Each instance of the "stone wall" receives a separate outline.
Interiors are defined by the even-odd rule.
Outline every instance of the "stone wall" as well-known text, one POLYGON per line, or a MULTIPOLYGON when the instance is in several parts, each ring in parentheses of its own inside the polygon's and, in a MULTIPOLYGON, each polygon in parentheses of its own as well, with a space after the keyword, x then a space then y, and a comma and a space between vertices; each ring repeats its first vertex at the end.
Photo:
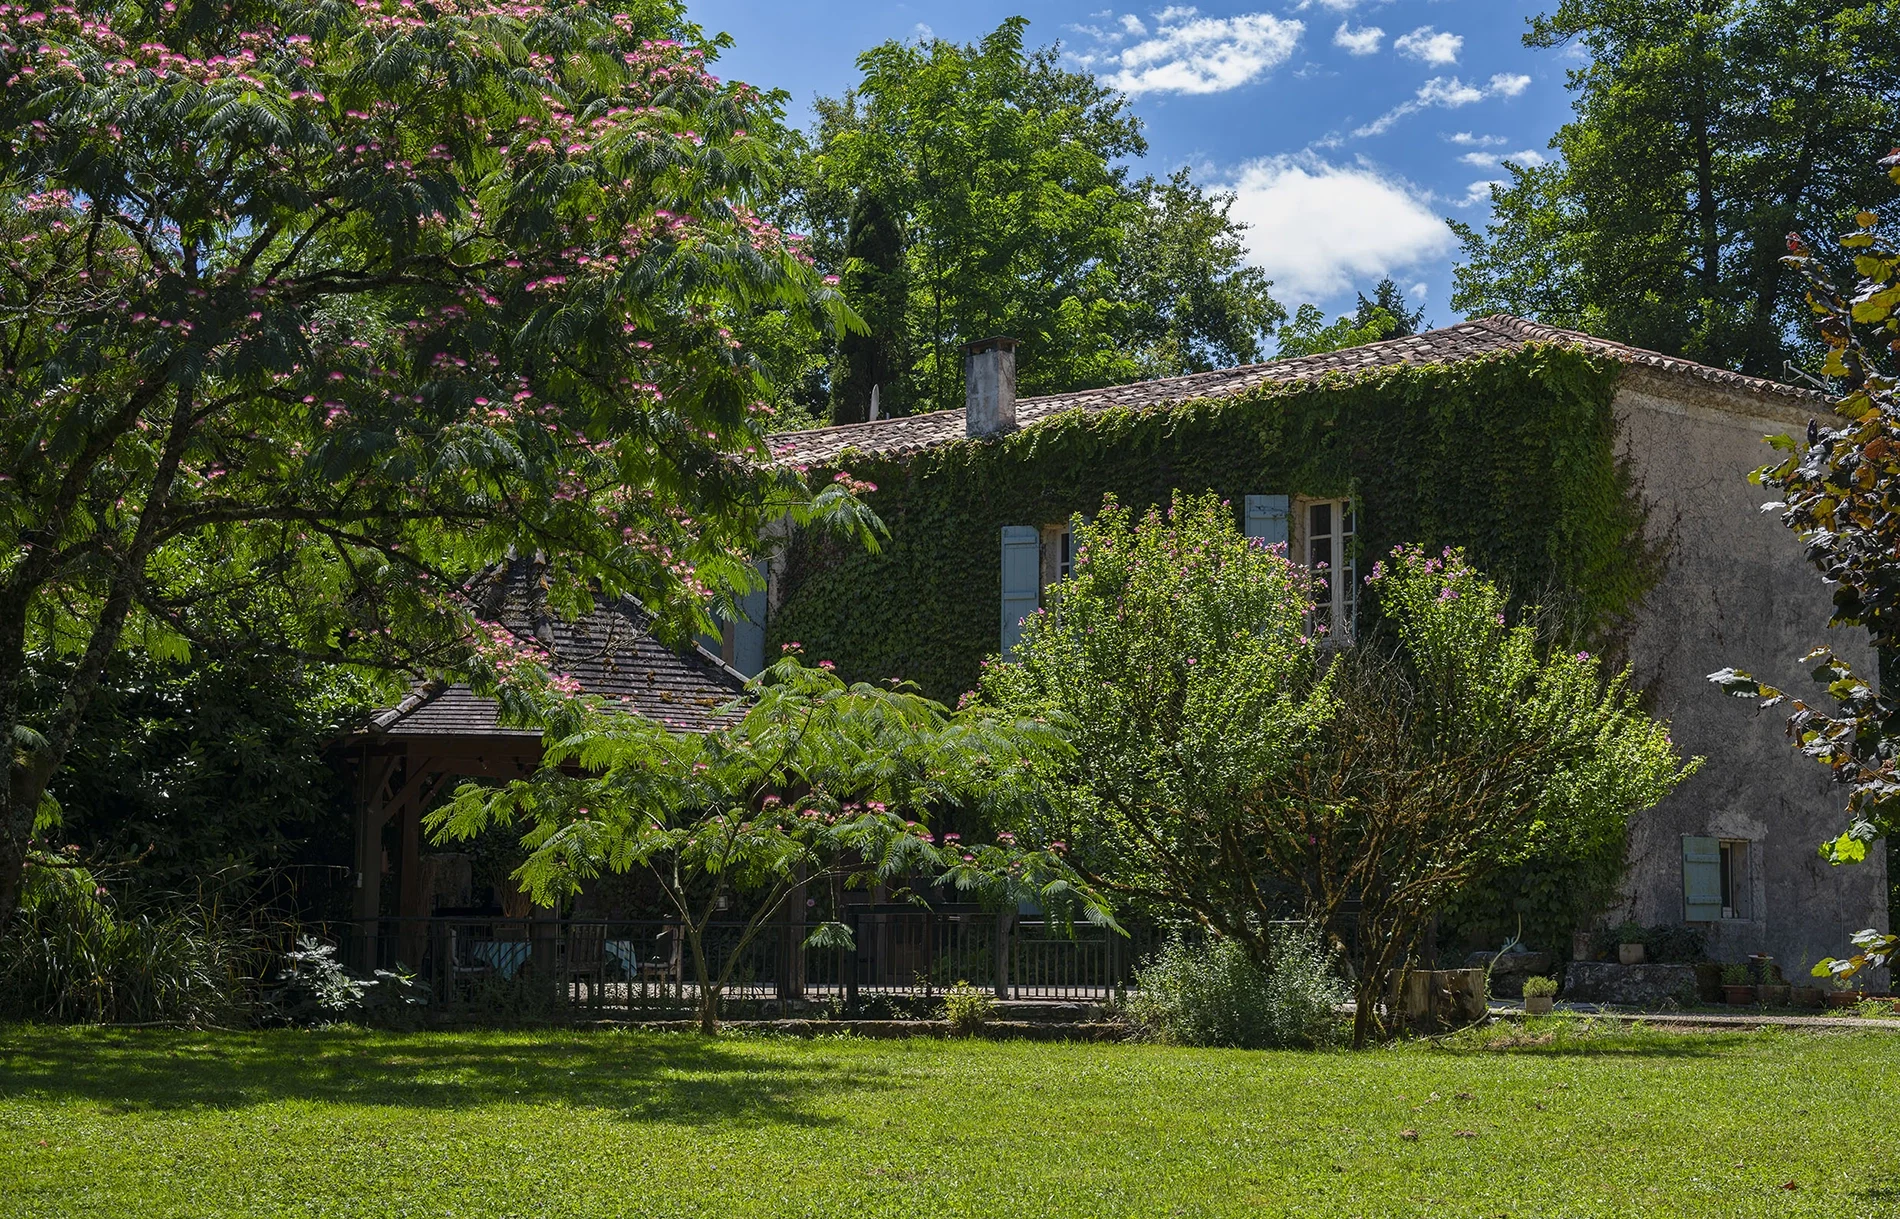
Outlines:
POLYGON ((1844 792, 1830 787, 1826 770, 1788 748, 1782 708, 1763 710, 1721 694, 1705 677, 1732 665, 1801 696, 1820 695, 1799 657, 1823 641, 1872 673, 1864 636, 1825 629, 1831 599, 1794 535, 1759 505, 1769 497, 1746 476, 1773 457, 1762 437, 1773 433, 1804 434, 1808 415, 1749 397, 1632 370, 1615 399, 1622 454, 1628 459, 1647 509, 1651 541, 1667 546, 1666 571, 1633 626, 1629 656, 1654 712, 1672 721, 1674 738, 1685 753, 1706 758, 1701 770, 1633 828, 1627 906, 1611 914, 1649 924, 1683 922, 1681 837, 1695 835, 1750 840, 1746 917, 1706 924, 1712 956, 1732 961, 1752 952, 1770 952, 1797 982, 1820 957, 1844 954, 1853 931, 1888 925, 1885 851, 1877 847, 1863 865, 1832 867, 1817 855, 1817 844, 1845 826, 1844 792))

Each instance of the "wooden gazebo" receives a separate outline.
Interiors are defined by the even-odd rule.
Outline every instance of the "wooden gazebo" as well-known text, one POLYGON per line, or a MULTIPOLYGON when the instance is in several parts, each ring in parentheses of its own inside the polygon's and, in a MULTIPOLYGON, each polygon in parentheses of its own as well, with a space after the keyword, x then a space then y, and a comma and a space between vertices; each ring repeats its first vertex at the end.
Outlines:
MULTIPOLYGON (((420 685, 399 704, 378 713, 336 747, 355 771, 356 789, 352 958, 364 969, 378 963, 377 928, 385 883, 395 883, 395 909, 404 940, 392 959, 417 962, 424 919, 433 912, 422 882, 420 820, 432 799, 454 780, 469 777, 512 779, 532 774, 543 757, 540 732, 502 724, 498 704, 461 684, 434 680, 420 685), (393 818, 399 828, 393 857, 384 848, 384 829, 393 818)), ((632 600, 601 604, 580 620, 563 620, 547 608, 545 564, 536 559, 516 559, 494 568, 475 592, 479 613, 520 639, 546 649, 552 671, 575 679, 583 693, 603 695, 676 731, 707 731, 743 691, 746 677, 702 646, 675 650, 652 635, 650 614, 632 600)))

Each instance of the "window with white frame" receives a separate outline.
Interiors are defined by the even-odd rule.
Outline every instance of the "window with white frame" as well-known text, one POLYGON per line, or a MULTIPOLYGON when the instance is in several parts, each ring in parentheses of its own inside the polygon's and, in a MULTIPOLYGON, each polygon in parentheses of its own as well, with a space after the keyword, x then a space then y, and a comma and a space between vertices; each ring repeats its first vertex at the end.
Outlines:
POLYGON ((1313 627, 1315 634, 1340 645, 1351 641, 1356 620, 1357 589, 1356 566, 1353 552, 1356 523, 1352 502, 1348 499, 1301 501, 1298 517, 1298 553, 1315 577, 1313 627))

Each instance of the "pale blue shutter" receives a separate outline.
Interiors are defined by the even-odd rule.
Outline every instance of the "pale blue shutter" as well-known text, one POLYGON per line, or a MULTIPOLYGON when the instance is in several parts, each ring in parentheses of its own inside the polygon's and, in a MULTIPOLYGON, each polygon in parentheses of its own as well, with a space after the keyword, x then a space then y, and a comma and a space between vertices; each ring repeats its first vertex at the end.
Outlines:
POLYGON ((1683 874, 1685 922, 1718 921, 1722 914, 1720 845, 1714 837, 1683 836, 1683 874))
POLYGON ((1269 545, 1287 543, 1289 539, 1290 498, 1286 495, 1246 495, 1244 502, 1244 535, 1250 538, 1259 538, 1269 545))
POLYGON ((768 568, 765 560, 757 560, 754 565, 761 583, 759 587, 740 600, 741 618, 735 623, 734 636, 733 667, 748 677, 757 675, 765 666, 765 630, 767 611, 767 590, 768 568))
POLYGON ((1037 611, 1040 587, 1040 539, 1036 529, 1024 526, 1006 526, 1001 529, 1001 651, 1007 659, 1020 641, 1022 620, 1037 611))

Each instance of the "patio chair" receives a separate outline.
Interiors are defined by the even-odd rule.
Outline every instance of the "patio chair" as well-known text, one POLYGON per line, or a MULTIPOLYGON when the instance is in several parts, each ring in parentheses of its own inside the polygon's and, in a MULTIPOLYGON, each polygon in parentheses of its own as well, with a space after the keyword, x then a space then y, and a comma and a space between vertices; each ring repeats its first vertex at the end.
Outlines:
POLYGON ((683 935, 680 928, 668 925, 655 935, 655 949, 652 955, 639 959, 639 976, 642 981, 678 984, 681 972, 683 941, 683 935))
POLYGON ((606 928, 602 923, 578 923, 568 925, 566 961, 566 973, 571 992, 577 1002, 580 998, 580 986, 586 985, 587 1002, 592 1006, 598 1006, 604 981, 606 928))

